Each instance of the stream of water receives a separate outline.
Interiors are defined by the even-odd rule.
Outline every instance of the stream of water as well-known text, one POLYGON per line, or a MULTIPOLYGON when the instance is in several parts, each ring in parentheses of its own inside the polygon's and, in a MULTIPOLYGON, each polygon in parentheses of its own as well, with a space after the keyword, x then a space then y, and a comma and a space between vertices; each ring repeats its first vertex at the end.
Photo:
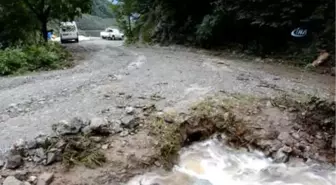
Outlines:
POLYGON ((294 163, 284 164, 274 163, 271 159, 267 158, 260 152, 255 152, 251 153, 246 151, 233 149, 216 140, 209 140, 204 142, 195 144, 187 148, 184 148, 180 153, 180 162, 169 172, 159 171, 161 172, 154 172, 135 177, 128 182, 128 185, 335 185, 336 176, 335 167, 329 166, 322 166, 316 163, 312 164, 294 163))

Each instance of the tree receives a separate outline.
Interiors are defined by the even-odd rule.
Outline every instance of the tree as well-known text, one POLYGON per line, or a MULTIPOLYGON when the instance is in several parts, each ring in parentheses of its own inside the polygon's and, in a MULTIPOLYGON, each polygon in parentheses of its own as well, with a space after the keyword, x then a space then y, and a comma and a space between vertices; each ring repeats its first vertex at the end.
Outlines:
POLYGON ((9 0, 1 0, 0 3, 0 48, 3 48, 14 45, 19 44, 19 42, 31 43, 29 42, 34 40, 29 36, 35 33, 35 29, 36 31, 37 25, 35 19, 29 16, 29 12, 24 6, 22 2, 9 0))
POLYGON ((74 20, 75 17, 79 16, 83 13, 90 12, 92 4, 92 0, 20 0, 31 13, 33 14, 40 25, 42 35, 44 40, 47 41, 48 37, 48 33, 47 26, 48 22, 52 20, 61 20, 63 21, 74 20))
POLYGON ((115 15, 117 22, 121 28, 122 29, 126 32, 127 36, 132 36, 132 31, 131 20, 132 14, 136 13, 135 11, 137 6, 136 5, 137 1, 135 0, 120 0, 116 3, 111 5, 112 10, 115 15))

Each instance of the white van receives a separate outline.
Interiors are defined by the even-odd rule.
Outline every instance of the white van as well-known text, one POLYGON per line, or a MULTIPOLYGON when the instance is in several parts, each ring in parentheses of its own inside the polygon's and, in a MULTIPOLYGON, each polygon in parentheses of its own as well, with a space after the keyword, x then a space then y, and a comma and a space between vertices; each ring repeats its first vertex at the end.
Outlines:
POLYGON ((68 41, 74 41, 78 43, 79 42, 78 35, 78 31, 76 23, 74 21, 72 22, 61 22, 60 29, 60 39, 61 43, 64 43, 68 41))

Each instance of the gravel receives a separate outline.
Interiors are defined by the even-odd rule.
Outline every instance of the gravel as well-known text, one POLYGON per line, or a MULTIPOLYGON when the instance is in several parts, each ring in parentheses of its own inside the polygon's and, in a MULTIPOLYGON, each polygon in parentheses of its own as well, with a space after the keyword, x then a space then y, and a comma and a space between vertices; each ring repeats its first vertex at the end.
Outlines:
MULTIPOLYGON (((247 63, 235 60, 221 59, 199 53, 161 48, 126 48, 122 46, 122 42, 93 39, 87 41, 83 41, 78 44, 70 44, 66 45, 70 50, 83 58, 75 67, 71 69, 37 73, 14 77, 0 77, 0 154, 8 151, 11 145, 20 138, 27 140, 33 139, 38 135, 51 133, 51 125, 61 120, 67 120, 76 116, 86 119, 103 115, 119 119, 123 118, 126 110, 114 111, 100 111, 110 107, 117 108, 121 101, 127 107, 138 98, 131 97, 151 97, 143 100, 144 104, 153 103, 161 110, 173 106, 177 109, 186 109, 191 104, 209 94, 220 91, 244 93, 263 96, 277 95, 279 88, 288 93, 299 93, 303 92, 325 97, 329 96, 329 83, 333 79, 326 76, 319 76, 311 74, 294 72, 277 66, 276 68, 265 65, 247 63), (236 77, 244 73, 248 74, 248 81, 240 80, 236 77), (276 86, 276 88, 259 87, 261 82, 266 82, 271 87, 276 86), (132 95, 130 97, 120 96, 120 91, 132 95), (109 94, 109 99, 103 96, 109 94)), ((132 114, 134 110, 128 109, 125 114, 132 114)), ((121 135, 128 135, 124 131, 121 135)))

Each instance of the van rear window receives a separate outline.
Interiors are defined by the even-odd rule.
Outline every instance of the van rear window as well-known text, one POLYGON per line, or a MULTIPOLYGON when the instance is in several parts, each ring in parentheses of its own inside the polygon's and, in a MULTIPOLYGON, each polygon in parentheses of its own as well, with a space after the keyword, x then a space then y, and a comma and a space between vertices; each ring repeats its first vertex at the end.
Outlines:
POLYGON ((75 31, 76 27, 75 29, 75 26, 71 25, 62 25, 61 28, 63 32, 66 32, 75 31))

